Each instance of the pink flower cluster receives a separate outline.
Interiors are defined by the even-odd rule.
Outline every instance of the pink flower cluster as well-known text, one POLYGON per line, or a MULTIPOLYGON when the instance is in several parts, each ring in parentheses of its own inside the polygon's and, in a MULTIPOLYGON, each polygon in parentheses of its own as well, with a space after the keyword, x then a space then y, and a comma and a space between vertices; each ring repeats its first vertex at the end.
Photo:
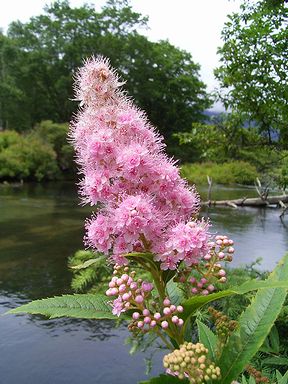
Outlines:
POLYGON ((155 304, 151 292, 155 286, 151 283, 140 279, 135 279, 136 273, 135 271, 129 272, 129 267, 122 267, 115 264, 113 276, 109 284, 109 287, 105 294, 109 297, 118 296, 113 300, 112 307, 112 314, 119 316, 128 310, 133 310, 132 319, 130 326, 131 330, 136 328, 145 331, 157 327, 164 329, 167 329, 172 323, 180 327, 182 326, 184 322, 178 315, 183 312, 183 307, 179 305, 178 306, 171 304, 171 301, 166 297, 161 304, 162 310, 162 314, 154 308, 155 304))
POLYGON ((76 75, 76 97, 81 103, 82 107, 70 129, 70 135, 76 150, 77 158, 83 178, 80 185, 80 192, 84 202, 92 205, 101 204, 96 215, 86 222, 86 232, 85 241, 87 245, 110 256, 114 263, 123 264, 127 263, 124 255, 133 251, 151 252, 155 254, 155 260, 159 261, 162 269, 176 269, 182 260, 187 266, 194 265, 210 251, 210 239, 207 222, 193 220, 199 209, 199 196, 180 176, 178 166, 163 153, 164 145, 162 139, 147 120, 145 114, 137 109, 123 91, 119 88, 122 84, 115 73, 110 67, 108 60, 99 57, 88 59, 76 75))

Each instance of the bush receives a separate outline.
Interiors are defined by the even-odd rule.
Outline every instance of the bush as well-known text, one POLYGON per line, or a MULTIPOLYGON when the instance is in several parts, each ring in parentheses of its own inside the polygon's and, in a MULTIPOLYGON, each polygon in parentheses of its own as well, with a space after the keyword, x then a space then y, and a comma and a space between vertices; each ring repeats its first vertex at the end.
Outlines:
POLYGON ((206 163, 189 163, 182 165, 181 169, 181 173, 183 177, 187 179, 190 183, 197 184, 207 184, 207 175, 213 178, 213 182, 221 184, 247 184, 245 185, 253 184, 254 180, 258 177, 258 174, 256 168, 248 162, 240 161, 232 161, 222 164, 218 164, 210 162, 206 163))
POLYGON ((50 180, 57 178, 59 175, 59 170, 56 159, 56 154, 51 146, 34 137, 28 136, 21 136, 15 132, 0 132, 0 143, 7 143, 0 148, 0 179, 5 180, 21 180, 25 179, 41 181, 45 179, 50 180))
POLYGON ((20 140, 20 135, 16 131, 10 130, 8 131, 6 131, 0 132, 0 152, 4 149, 16 143, 20 140))
POLYGON ((68 127, 68 123, 54 123, 49 120, 45 120, 47 121, 43 121, 38 125, 35 128, 30 134, 38 139, 43 141, 44 143, 48 144, 52 147, 56 154, 58 166, 62 172, 70 171, 74 169, 73 156, 73 150, 72 146, 68 143, 67 139, 68 127))

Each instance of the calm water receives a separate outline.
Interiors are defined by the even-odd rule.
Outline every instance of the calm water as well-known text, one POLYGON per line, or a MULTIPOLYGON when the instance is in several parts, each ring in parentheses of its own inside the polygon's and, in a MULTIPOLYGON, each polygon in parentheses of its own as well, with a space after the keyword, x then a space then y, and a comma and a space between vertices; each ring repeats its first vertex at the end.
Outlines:
MULTIPOLYGON (((71 275, 67 269, 67 257, 82 248, 83 226, 84 218, 90 214, 90 208, 79 207, 74 184, 64 183, 43 185, 29 185, 16 188, 0 187, 0 314, 17 305, 33 299, 70 292, 71 275)), ((144 358, 148 353, 129 356, 129 346, 123 344, 128 334, 125 328, 115 329, 109 321, 97 321, 62 319, 46 320, 40 317, 21 315, 13 316, 0 316, 0 384, 80 384, 100 383, 105 384, 133 384, 146 378, 144 358)), ((213 230, 230 236, 235 240, 237 253, 233 262, 234 266, 251 262, 258 257, 263 257, 261 269, 272 269, 288 248, 288 216, 281 223, 278 210, 266 209, 243 208, 236 210, 229 208, 203 210, 203 215, 209 215, 213 223, 213 230)), ((213 191, 213 198, 234 198, 246 196, 254 196, 254 191, 249 189, 221 188, 213 191)), ((161 353, 156 356, 152 374, 161 372, 161 353)))

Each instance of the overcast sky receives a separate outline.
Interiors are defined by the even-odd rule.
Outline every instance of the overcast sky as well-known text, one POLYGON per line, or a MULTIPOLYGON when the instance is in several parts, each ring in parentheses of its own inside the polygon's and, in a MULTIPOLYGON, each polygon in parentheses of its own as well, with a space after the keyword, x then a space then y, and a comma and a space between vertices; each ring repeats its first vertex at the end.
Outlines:
MULTIPOLYGON (((217 85, 213 75, 213 70, 218 64, 218 59, 216 53, 217 47, 221 45, 220 34, 225 21, 227 20, 227 14, 238 11, 242 0, 130 0, 131 4, 136 11, 149 16, 149 25, 150 29, 146 32, 142 31, 152 40, 168 39, 174 45, 190 52, 195 62, 201 65, 201 77, 208 87, 208 91, 212 91, 217 85)), ((42 11, 45 4, 51 4, 50 0, 0 0, 0 26, 5 32, 11 21, 19 20, 23 22, 28 21, 31 16, 39 15, 42 11)), ((90 4, 94 4, 97 10, 106 2, 103 0, 70 0, 71 6, 80 6, 85 2, 90 4)))

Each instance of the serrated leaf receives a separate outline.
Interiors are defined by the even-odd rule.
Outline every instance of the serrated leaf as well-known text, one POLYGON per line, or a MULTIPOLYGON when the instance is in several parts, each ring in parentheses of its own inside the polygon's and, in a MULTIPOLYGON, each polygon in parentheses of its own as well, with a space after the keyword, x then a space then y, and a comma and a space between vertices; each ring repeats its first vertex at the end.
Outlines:
POLYGON ((92 319, 116 319, 117 317, 112 314, 111 307, 106 296, 102 295, 84 294, 75 294, 73 295, 68 295, 58 296, 51 298, 36 300, 11 310, 6 313, 9 314, 14 314, 23 313, 44 315, 50 318, 65 317, 92 319))
MULTIPOLYGON (((271 329, 280 312, 286 297, 287 290, 285 288, 267 288, 259 290, 250 304, 240 317, 239 322, 239 328, 233 332, 229 338, 227 343, 217 364, 221 368, 222 377, 221 384, 229 384, 238 377, 245 367, 261 346, 271 329)), ((287 281, 288 277, 288 255, 287 253, 267 279, 268 282, 283 281, 287 281)), ((267 284, 268 287, 271 285, 267 284)))
POLYGON ((99 258, 97 259, 92 259, 86 260, 84 263, 74 266, 69 267, 74 270, 78 270, 87 268, 92 265, 98 262, 99 262, 99 258))
POLYGON ((183 291, 180 289, 178 284, 171 279, 167 284, 166 287, 168 296, 171 301, 171 303, 175 305, 179 305, 183 300, 184 294, 183 296, 183 291))
POLYGON ((198 296, 192 297, 186 300, 182 303, 184 311, 181 318, 186 319, 198 309, 210 302, 229 296, 237 294, 244 294, 256 290, 268 288, 284 288, 288 289, 288 281, 275 281, 267 279, 265 280, 253 280, 245 283, 237 287, 231 287, 227 290, 220 291, 206 296, 198 296))
POLYGON ((287 384, 288 380, 288 371, 286 371, 286 373, 278 380, 278 384, 287 384))
POLYGON ((174 376, 162 374, 160 376, 149 379, 151 380, 143 381, 142 381, 137 384, 188 384, 189 382, 187 379, 181 380, 178 378, 174 376))
POLYGON ((272 357, 268 357, 262 360, 262 364, 273 365, 278 365, 283 366, 281 365, 288 366, 288 358, 283 357, 271 356, 272 357))
POLYGON ((278 331, 275 325, 274 325, 271 330, 270 335, 269 333, 269 338, 271 346, 272 349, 274 353, 279 353, 280 346, 279 335, 278 331))
POLYGON ((197 318, 197 324, 198 330, 199 340, 208 350, 208 356, 212 362, 216 362, 216 354, 217 342, 218 340, 216 335, 211 331, 209 327, 208 327, 203 323, 199 320, 197 318))

